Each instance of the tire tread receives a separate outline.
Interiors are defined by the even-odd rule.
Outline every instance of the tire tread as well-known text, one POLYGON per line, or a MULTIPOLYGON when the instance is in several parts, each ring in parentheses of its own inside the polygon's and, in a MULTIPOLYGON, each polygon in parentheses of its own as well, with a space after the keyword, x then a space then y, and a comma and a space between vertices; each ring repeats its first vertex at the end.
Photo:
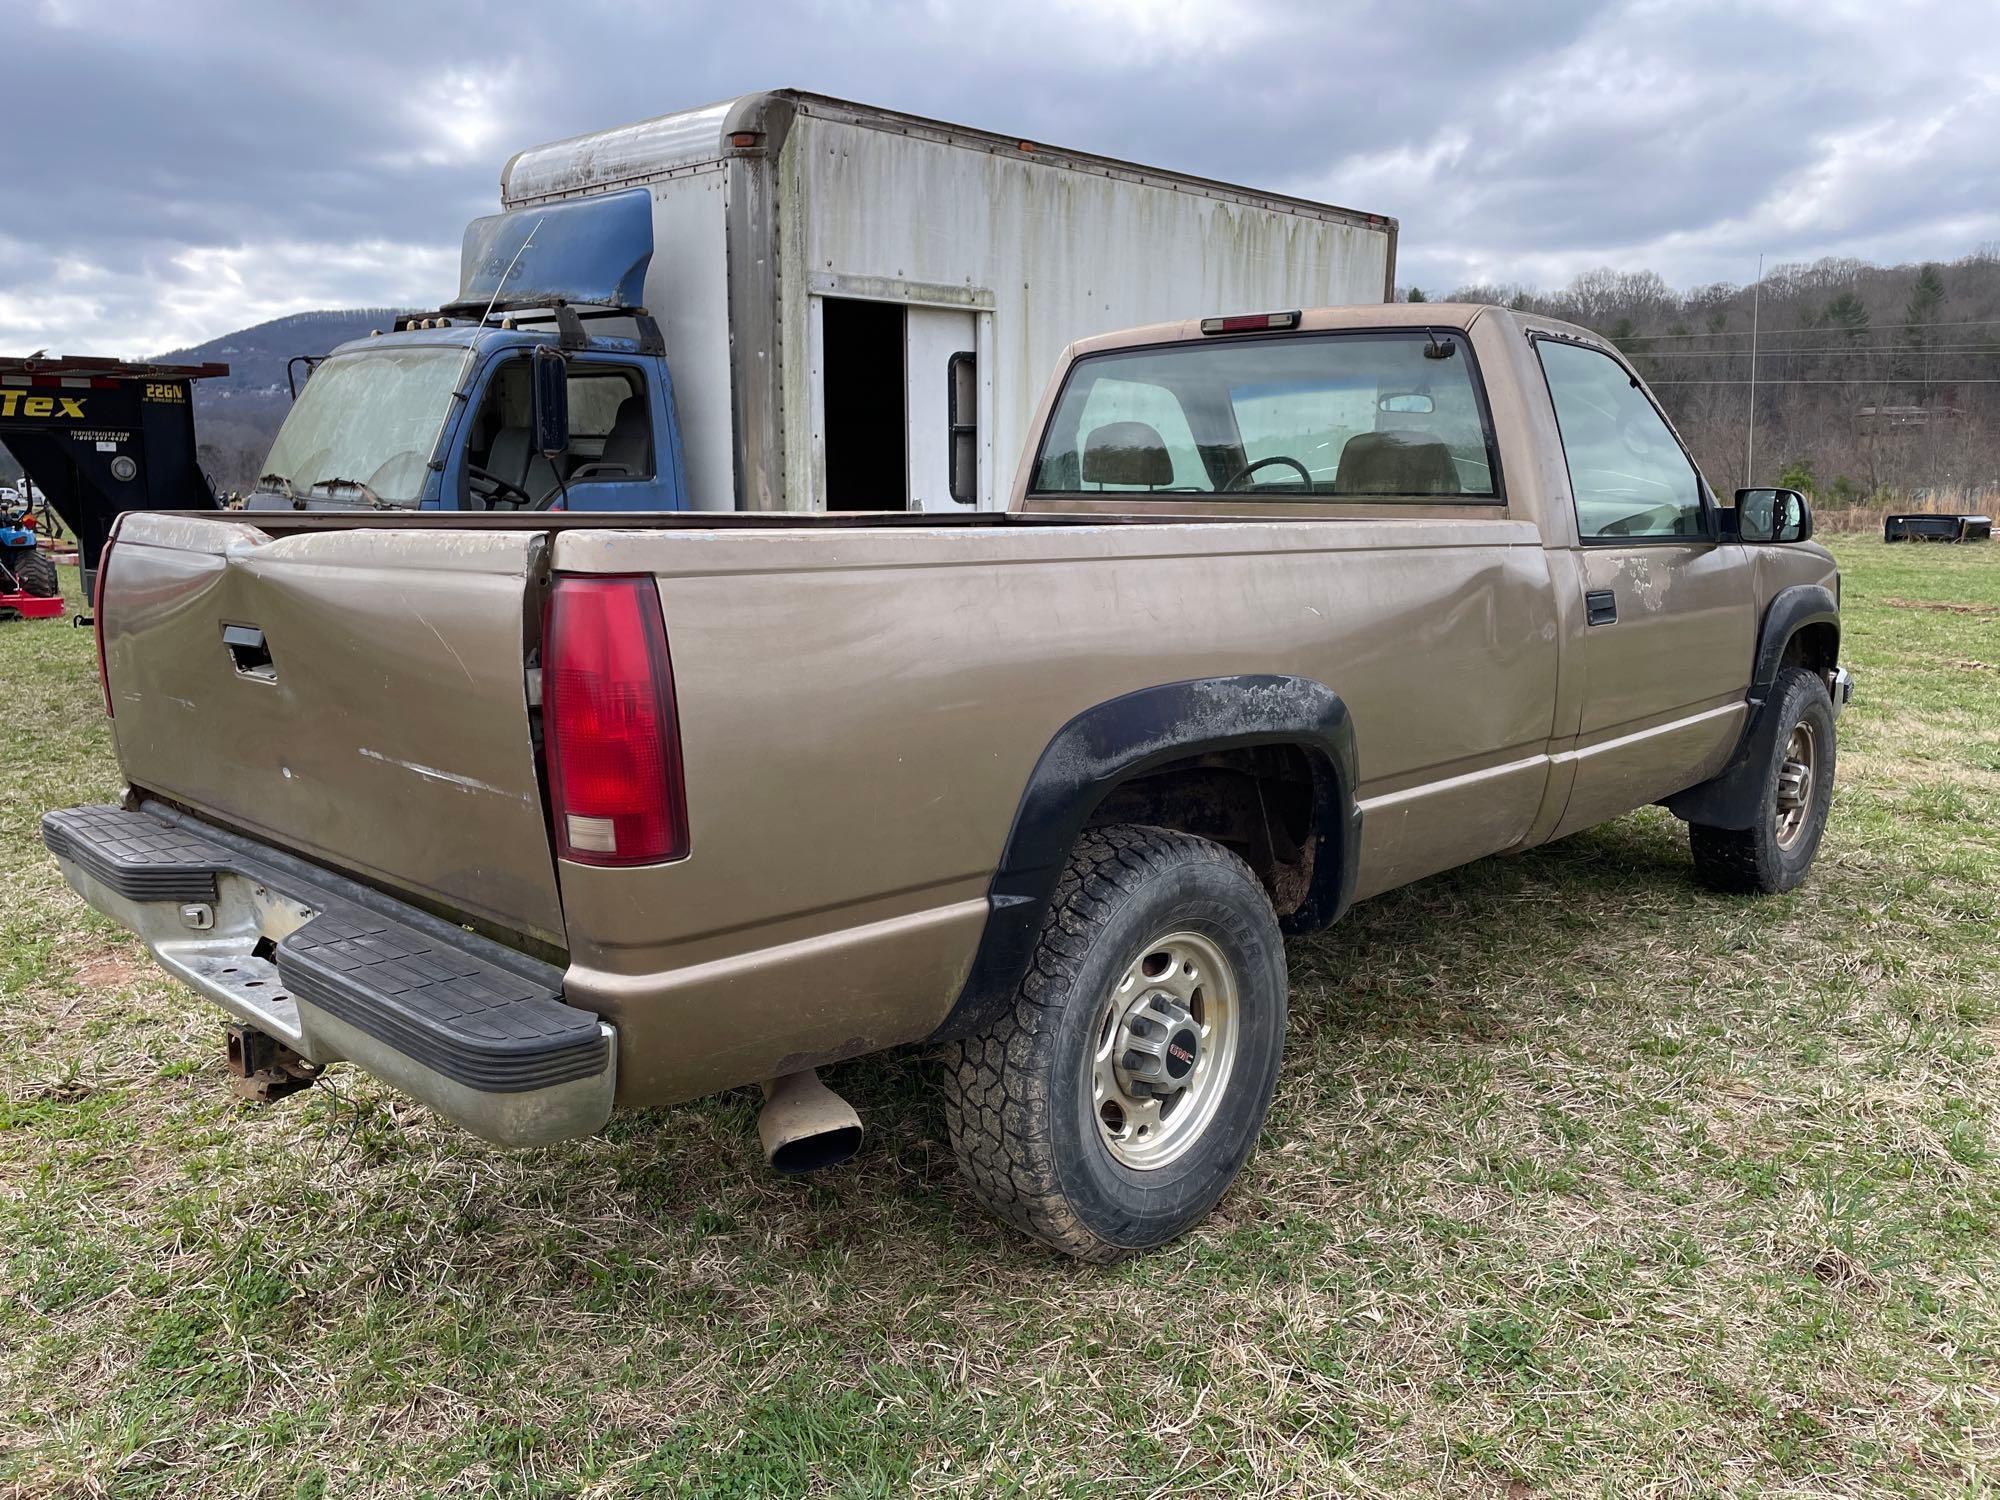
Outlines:
POLYGON ((981 1202, 1002 1221, 1077 1259, 1105 1265, 1135 1254, 1135 1249, 1104 1241, 1081 1221, 1066 1199, 1057 1171, 1048 1086, 1062 1013, 1071 1002, 1076 973, 1114 911, 1149 879, 1190 862, 1207 861, 1233 866, 1254 885, 1255 877, 1235 854, 1210 841, 1176 831, 1140 825, 1113 825, 1084 831, 1056 885, 1037 944, 1012 1006, 988 1031, 944 1044, 944 1115, 959 1168, 981 1202))

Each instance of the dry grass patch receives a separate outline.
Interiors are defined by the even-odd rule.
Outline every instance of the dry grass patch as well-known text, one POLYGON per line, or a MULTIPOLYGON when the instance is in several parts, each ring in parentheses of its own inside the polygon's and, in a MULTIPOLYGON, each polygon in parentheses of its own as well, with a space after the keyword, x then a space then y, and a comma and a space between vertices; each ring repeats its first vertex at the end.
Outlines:
POLYGON ((1772 902, 1719 898, 1693 886, 1680 829, 1659 811, 1382 898, 1292 954, 1295 1020, 1279 1094, 1259 1155, 1208 1225, 1164 1253, 1106 1273, 1062 1262, 994 1227, 956 1185, 919 1055, 859 1061, 836 1071, 872 1131, 854 1167, 802 1184, 762 1172, 747 1093, 616 1120, 603 1138, 521 1156, 486 1149, 351 1070, 273 1110, 238 1104, 226 1088, 216 1019, 54 880, 25 809, 108 793, 114 784, 83 632, 0 628, 24 709, 13 728, 23 811, 0 820, 0 856, 15 889, 0 950, 0 1493, 295 1495, 1415 1494, 1984 1492, 2000 1465, 2000 1147, 2000 689, 1956 663, 1993 654, 1983 613, 1902 609, 1910 597, 2000 607, 2000 553, 1840 541, 1859 702, 1842 725, 1841 789, 1821 868, 1806 889, 1772 902))

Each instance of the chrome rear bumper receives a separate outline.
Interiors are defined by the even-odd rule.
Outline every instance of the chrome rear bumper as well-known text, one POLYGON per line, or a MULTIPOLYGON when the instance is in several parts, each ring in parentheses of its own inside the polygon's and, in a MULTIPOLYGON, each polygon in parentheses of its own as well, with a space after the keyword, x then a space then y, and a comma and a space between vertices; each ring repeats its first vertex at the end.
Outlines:
POLYGON ((238 1019, 268 1034, 314 1064, 346 1060, 420 1100, 481 1138, 514 1147, 544 1144, 594 1133, 610 1114, 616 1068, 616 1032, 595 1015, 563 1003, 559 971, 288 854, 214 828, 157 803, 136 810, 91 805, 44 815, 42 835, 70 884, 95 908, 139 934, 166 970, 238 1019))

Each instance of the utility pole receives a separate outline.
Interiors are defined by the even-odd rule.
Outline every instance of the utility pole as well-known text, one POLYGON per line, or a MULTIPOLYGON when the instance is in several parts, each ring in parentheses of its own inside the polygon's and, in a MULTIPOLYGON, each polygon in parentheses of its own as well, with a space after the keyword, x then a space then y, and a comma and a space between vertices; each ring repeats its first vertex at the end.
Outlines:
POLYGON ((1746 487, 1754 485, 1754 438, 1758 337, 1763 257, 1761 253, 1758 260, 1757 278, 1753 291, 1753 318, 1749 394, 1748 431, 1746 442, 1746 467, 1744 479, 1746 487))

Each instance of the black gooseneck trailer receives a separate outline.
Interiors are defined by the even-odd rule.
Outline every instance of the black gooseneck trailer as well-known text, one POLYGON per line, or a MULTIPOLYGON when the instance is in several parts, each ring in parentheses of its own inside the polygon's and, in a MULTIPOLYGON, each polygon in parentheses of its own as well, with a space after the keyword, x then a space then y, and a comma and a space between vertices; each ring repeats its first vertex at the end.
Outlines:
POLYGON ((197 462, 192 400, 193 381, 228 375, 227 364, 167 365, 86 357, 0 358, 0 441, 78 541, 86 598, 94 597, 95 569, 117 515, 128 510, 201 510, 218 508, 217 500, 197 462))

